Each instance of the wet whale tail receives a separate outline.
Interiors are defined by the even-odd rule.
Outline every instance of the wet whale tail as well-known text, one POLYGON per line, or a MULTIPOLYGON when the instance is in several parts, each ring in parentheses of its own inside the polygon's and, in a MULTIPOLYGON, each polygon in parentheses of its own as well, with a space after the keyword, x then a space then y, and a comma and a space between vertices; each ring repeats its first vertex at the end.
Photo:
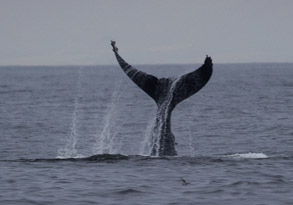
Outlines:
POLYGON ((204 63, 201 67, 192 72, 186 74, 176 79, 166 78, 158 78, 154 76, 138 70, 127 63, 118 53, 118 49, 115 44, 115 41, 110 41, 117 60, 119 64, 122 69, 132 81, 152 98, 156 103, 158 107, 157 116, 157 121, 159 129, 157 129, 159 139, 154 141, 153 149, 151 155, 176 155, 175 144, 175 140, 174 136, 171 131, 171 113, 177 104, 181 102, 185 99, 196 93, 205 86, 211 77, 213 69, 213 65, 211 57, 206 56, 204 63))

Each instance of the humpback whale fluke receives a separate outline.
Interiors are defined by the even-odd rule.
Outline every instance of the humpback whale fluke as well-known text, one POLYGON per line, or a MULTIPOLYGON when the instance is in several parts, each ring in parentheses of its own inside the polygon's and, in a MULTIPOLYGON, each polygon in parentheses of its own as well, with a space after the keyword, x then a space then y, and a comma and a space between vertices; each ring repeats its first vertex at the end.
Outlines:
POLYGON ((110 41, 117 60, 122 69, 132 81, 152 98, 156 102, 158 109, 156 119, 156 124, 154 128, 154 135, 152 141, 152 148, 151 155, 168 156, 178 155, 175 148, 175 138, 171 131, 171 113, 177 104, 181 102, 185 99, 196 93, 207 84, 212 74, 213 69, 213 65, 211 57, 207 56, 202 66, 194 71, 174 79, 168 78, 158 78, 154 76, 138 70, 127 63, 118 53, 118 49, 115 44, 115 41, 110 41))

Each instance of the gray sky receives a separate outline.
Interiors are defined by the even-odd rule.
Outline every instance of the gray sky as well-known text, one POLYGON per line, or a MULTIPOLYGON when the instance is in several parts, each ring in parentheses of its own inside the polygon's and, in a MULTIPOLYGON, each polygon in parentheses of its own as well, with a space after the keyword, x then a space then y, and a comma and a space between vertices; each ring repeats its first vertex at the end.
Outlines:
POLYGON ((211 55, 215 63, 238 62, 293 62, 293 0, 288 0, 0 0, 0 65, 41 65, 80 64, 116 64, 110 45, 110 40, 116 40, 120 53, 130 64, 184 63, 202 63, 206 54, 211 55))

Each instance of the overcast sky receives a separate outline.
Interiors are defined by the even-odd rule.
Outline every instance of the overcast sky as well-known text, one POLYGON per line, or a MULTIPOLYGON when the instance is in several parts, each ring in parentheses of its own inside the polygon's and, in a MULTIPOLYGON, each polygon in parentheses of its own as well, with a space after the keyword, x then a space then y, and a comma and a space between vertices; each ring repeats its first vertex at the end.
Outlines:
POLYGON ((288 0, 0 0, 0 65, 41 65, 80 64, 116 64, 110 45, 110 40, 116 40, 120 53, 130 64, 184 63, 202 63, 206 54, 211 55, 215 63, 244 62, 293 62, 293 0, 288 0))

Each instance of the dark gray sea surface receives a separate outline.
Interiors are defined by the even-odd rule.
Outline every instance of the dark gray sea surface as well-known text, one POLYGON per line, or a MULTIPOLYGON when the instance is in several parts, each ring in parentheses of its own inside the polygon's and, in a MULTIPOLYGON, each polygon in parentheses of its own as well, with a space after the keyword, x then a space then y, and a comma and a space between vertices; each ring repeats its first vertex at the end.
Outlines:
MULTIPOLYGON (((118 66, 70 66, 56 67, 42 66, 0 67, 0 204, 168 204, 260 204, 293 204, 293 64, 261 63, 257 64, 215 64, 213 76, 210 81, 201 91, 177 105, 172 115, 172 129, 176 139, 178 157, 149 157, 149 138, 156 112, 156 106, 153 100, 128 79, 118 66)), ((199 65, 143 65, 134 67, 159 77, 176 77, 196 69, 199 65)))

